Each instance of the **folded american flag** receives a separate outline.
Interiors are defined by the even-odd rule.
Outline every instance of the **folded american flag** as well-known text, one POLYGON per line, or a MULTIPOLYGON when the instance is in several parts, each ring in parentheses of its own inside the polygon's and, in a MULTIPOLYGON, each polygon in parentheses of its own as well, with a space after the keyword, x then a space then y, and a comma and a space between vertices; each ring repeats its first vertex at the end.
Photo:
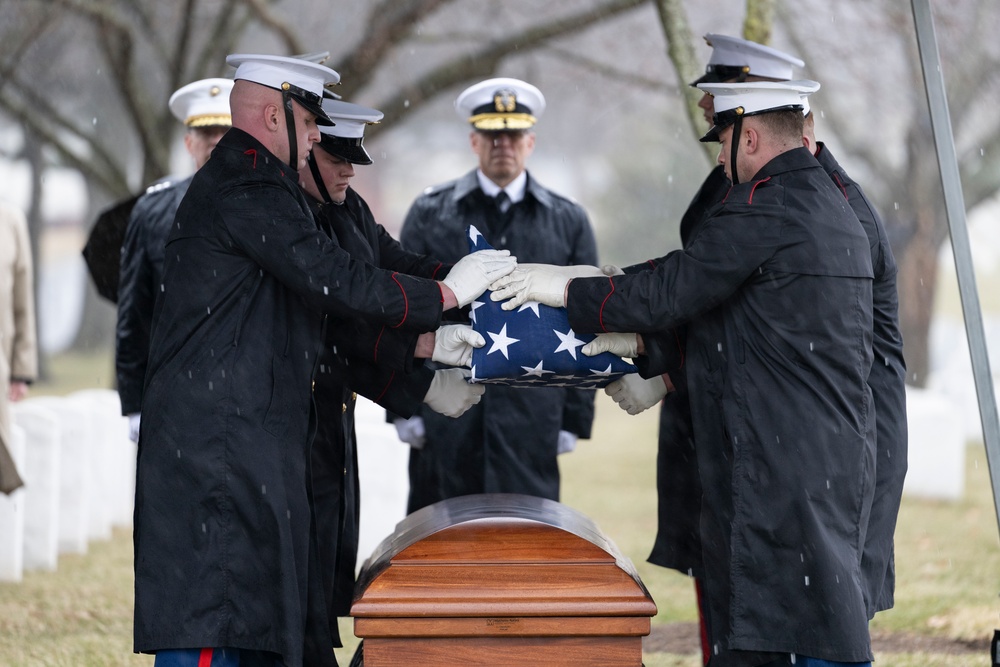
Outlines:
MULTIPOLYGON (((585 388, 601 388, 625 374, 638 372, 633 365, 610 353, 604 353, 591 357, 584 355, 579 349, 595 337, 591 334, 577 334, 571 329, 565 308, 554 308, 535 302, 527 302, 515 311, 506 311, 489 297, 492 292, 488 290, 471 304, 472 327, 486 339, 486 346, 473 350, 471 382, 523 386, 555 386, 585 388)), ((473 225, 467 228, 470 252, 492 248, 473 225)))

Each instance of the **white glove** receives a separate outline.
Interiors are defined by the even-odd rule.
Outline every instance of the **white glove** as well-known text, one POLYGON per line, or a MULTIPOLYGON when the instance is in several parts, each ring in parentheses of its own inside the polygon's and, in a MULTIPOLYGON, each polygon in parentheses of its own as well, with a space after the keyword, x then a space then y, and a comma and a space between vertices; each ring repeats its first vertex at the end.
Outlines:
POLYGON ((606 276, 612 276, 625 275, 624 271, 619 267, 615 265, 611 264, 601 266, 602 273, 606 276))
POLYGON ((529 300, 553 307, 565 307, 565 287, 571 279, 581 277, 605 277, 600 268, 586 265, 569 266, 565 267, 543 264, 520 264, 516 270, 509 275, 501 278, 490 285, 492 301, 507 301, 501 305, 504 310, 513 310, 529 300))
POLYGON ((433 361, 454 366, 465 366, 470 363, 474 348, 482 348, 485 344, 485 339, 469 325, 445 325, 438 328, 435 334, 434 348, 431 357, 433 361))
POLYGON ((129 438, 132 442, 137 443, 139 438, 140 426, 140 419, 141 413, 132 413, 128 415, 129 434, 129 438))
POLYGON ((466 380, 472 373, 466 369, 445 369, 435 371, 431 384, 424 398, 424 403, 437 413, 456 419, 474 405, 479 403, 485 390, 484 386, 480 384, 470 384, 466 380))
POLYGON ((621 408, 631 415, 636 415, 657 404, 668 392, 667 386, 661 376, 656 376, 650 379, 645 379, 634 373, 625 375, 605 387, 605 393, 610 396, 621 408))
POLYGON ((578 436, 571 432, 563 430, 558 431, 557 450, 557 454, 562 454, 574 451, 577 444, 578 436))
POLYGON ((587 356, 595 356, 604 352, 610 352, 620 357, 635 358, 638 354, 638 336, 633 333, 607 333, 597 335, 594 340, 582 347, 583 354, 587 356))
POLYGON ((450 288, 455 295, 460 307, 466 306, 482 294, 492 282, 511 273, 517 266, 516 258, 510 256, 509 250, 499 250, 489 249, 475 252, 465 256, 454 265, 442 282, 450 288))
POLYGON ((414 449, 422 449, 426 440, 426 433, 424 421, 421 416, 415 416, 408 419, 398 418, 393 421, 398 436, 401 441, 407 443, 414 449))

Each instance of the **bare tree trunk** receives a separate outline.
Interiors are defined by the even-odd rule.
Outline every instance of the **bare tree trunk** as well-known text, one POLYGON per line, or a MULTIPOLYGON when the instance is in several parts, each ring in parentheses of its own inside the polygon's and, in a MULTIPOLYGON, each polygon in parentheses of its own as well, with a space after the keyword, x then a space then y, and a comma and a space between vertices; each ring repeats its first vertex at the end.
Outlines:
POLYGON ((763 44, 771 43, 772 30, 775 12, 775 0, 747 0, 745 19, 743 25, 743 38, 763 44))
POLYGON ((41 345, 43 323, 38 316, 41 263, 40 252, 42 229, 41 207, 43 162, 41 139, 27 128, 24 133, 24 141, 23 154, 30 167, 30 203, 26 215, 28 224, 32 258, 34 297, 36 305, 36 333, 38 361, 38 380, 48 379, 47 355, 41 345))

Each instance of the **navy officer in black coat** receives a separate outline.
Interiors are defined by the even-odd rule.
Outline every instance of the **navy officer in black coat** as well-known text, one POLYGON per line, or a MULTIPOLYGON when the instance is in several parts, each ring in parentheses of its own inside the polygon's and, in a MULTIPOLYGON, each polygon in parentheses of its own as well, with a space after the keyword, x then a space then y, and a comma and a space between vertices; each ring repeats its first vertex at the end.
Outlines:
POLYGON ((509 272, 516 263, 502 252, 474 253, 456 264, 442 282, 385 271, 353 259, 318 228, 298 182, 298 171, 319 136, 318 123, 330 123, 320 105, 325 86, 340 79, 334 70, 305 60, 266 55, 232 55, 226 61, 237 68, 231 101, 233 127, 220 141, 208 162, 196 173, 179 208, 167 245, 163 285, 155 307, 138 451, 134 531, 135 589, 134 649, 155 654, 157 667, 189 664, 192 653, 211 664, 336 665, 318 559, 317 538, 312 520, 310 446, 315 428, 311 386, 322 342, 323 313, 422 333, 436 330, 444 310, 465 306, 482 293, 493 277, 509 272))
MULTIPOLYGON (((875 483, 874 409, 868 379, 872 363, 872 266, 868 238, 846 199, 802 142, 802 97, 819 87, 813 81, 699 84, 715 97, 714 126, 704 139, 721 142, 720 159, 734 185, 724 202, 712 210, 688 248, 670 254, 653 271, 605 278, 573 278, 560 267, 525 267, 491 286, 508 309, 529 300, 566 308, 577 331, 658 333, 687 323, 686 363, 694 440, 703 495, 701 517, 705 600, 710 621, 711 667, 808 665, 820 659, 837 664, 868 664, 872 658, 861 563, 875 483)), ((646 378, 663 371, 645 366, 646 378)))

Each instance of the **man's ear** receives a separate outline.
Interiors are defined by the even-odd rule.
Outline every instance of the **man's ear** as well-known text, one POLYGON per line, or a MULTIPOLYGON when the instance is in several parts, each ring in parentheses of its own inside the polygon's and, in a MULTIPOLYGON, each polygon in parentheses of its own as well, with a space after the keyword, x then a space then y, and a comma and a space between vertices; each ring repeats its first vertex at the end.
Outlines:
POLYGON ((755 153, 759 145, 760 136, 754 127, 745 127, 743 129, 743 141, 740 150, 744 150, 749 154, 755 153))
POLYGON ((277 131, 280 126, 280 120, 279 120, 281 109, 275 104, 266 104, 263 110, 265 126, 271 131, 277 131))

